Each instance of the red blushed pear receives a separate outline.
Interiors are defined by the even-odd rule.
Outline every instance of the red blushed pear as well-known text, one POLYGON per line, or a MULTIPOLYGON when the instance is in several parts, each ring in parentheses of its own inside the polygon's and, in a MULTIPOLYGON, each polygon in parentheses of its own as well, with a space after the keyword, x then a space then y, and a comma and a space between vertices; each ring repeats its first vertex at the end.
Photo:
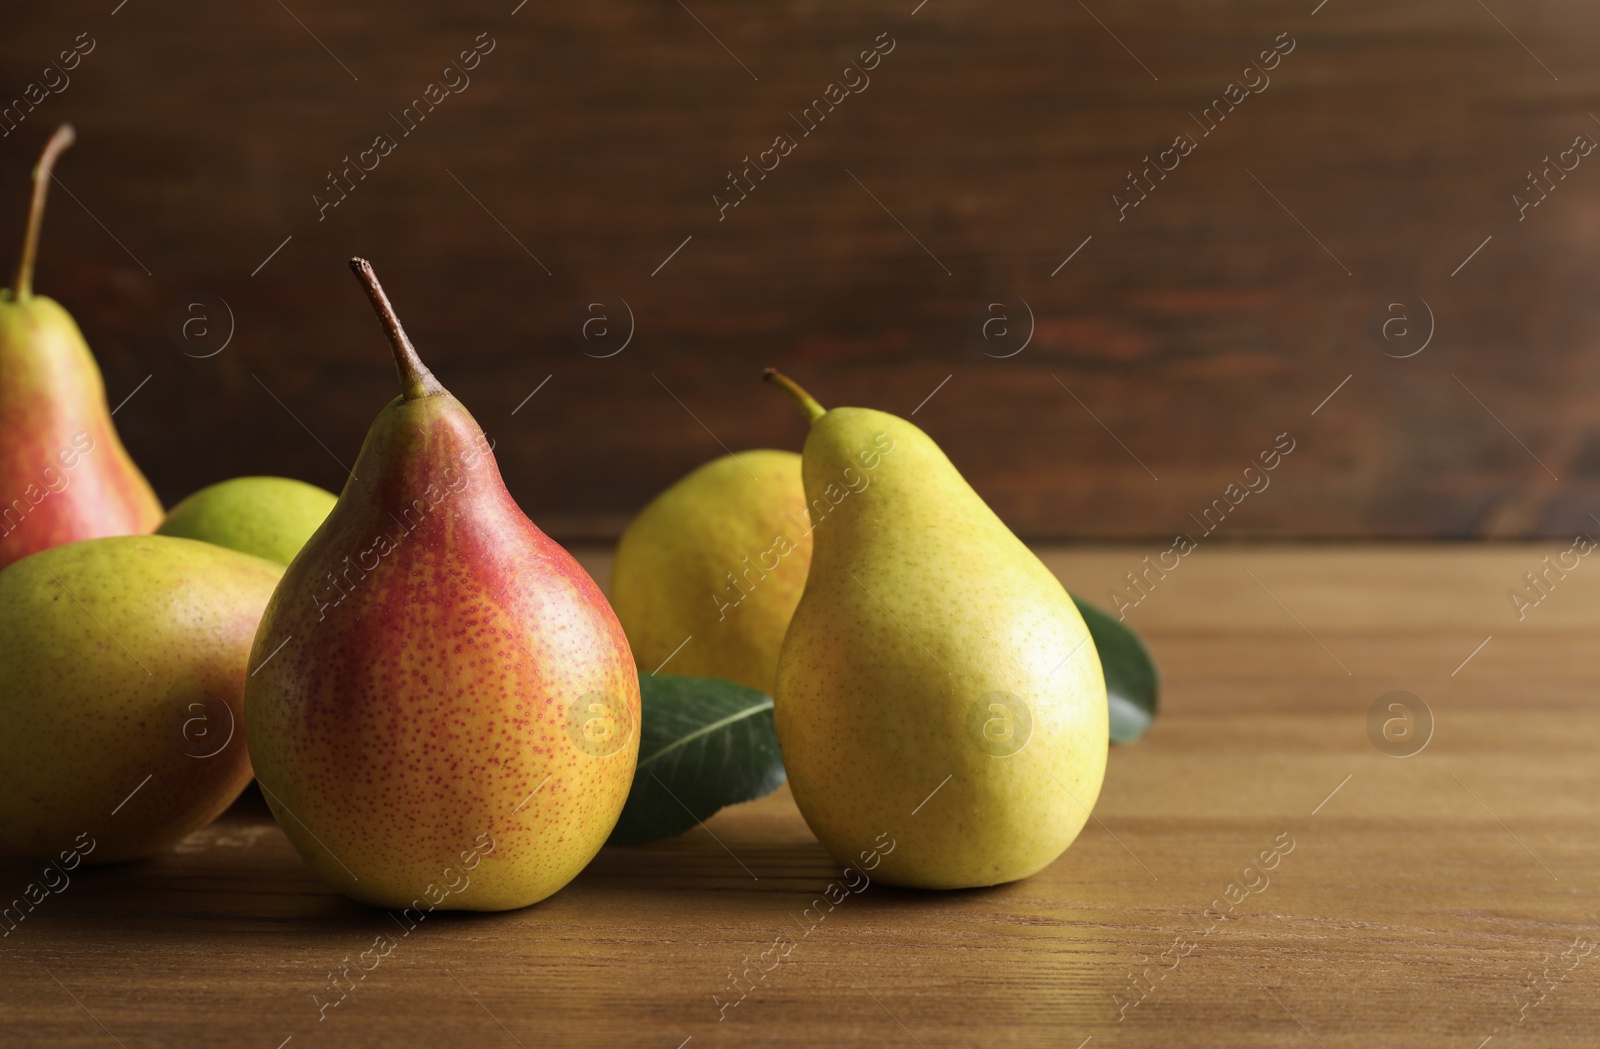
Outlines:
POLYGON ((57 156, 75 141, 72 127, 63 124, 50 139, 33 174, 34 189, 15 286, 0 291, 0 569, 37 551, 84 539, 152 532, 162 520, 162 508, 149 484, 125 450, 115 430, 98 367, 72 316, 52 299, 32 294, 32 278, 46 195, 57 156))
POLYGON ((639 688, 634 662, 617 618, 587 573, 523 514, 504 487, 488 442, 472 416, 424 367, 366 261, 352 260, 393 346, 403 392, 377 416, 336 507, 289 567, 266 610, 255 643, 245 701, 250 753, 262 790, 286 834, 312 868, 343 893, 370 905, 408 909, 411 921, 434 909, 502 910, 530 905, 559 890, 593 858, 613 828, 631 787, 639 741, 639 688))

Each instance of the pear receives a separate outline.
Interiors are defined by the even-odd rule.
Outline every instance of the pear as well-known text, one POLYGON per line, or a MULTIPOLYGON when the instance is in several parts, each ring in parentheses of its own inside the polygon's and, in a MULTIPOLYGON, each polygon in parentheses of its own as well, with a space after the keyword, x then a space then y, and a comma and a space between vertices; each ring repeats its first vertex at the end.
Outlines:
POLYGON ((366 261, 352 260, 392 345, 403 392, 377 415, 334 510, 286 571, 258 631, 246 699, 250 754, 266 799, 291 842, 324 880, 358 901, 389 908, 499 910, 527 906, 559 890, 596 855, 618 818, 631 786, 639 743, 639 681, 625 636, 607 601, 579 564, 524 516, 503 485, 489 442, 468 411, 424 367, 366 261))
POLYGON ((800 476, 800 456, 788 451, 754 450, 721 457, 694 470, 653 499, 625 531, 616 550, 610 597, 642 671, 727 679, 768 694, 773 691, 779 648, 804 584, 811 557, 811 540, 800 476))
POLYGON ((70 543, 24 558, 0 572, 0 838, 32 855, 64 860, 71 850, 90 863, 114 862, 152 855, 212 821, 239 794, 252 775, 244 738, 243 698, 248 656, 260 617, 284 569, 278 564, 193 540, 160 536, 124 536, 70 543))
POLYGON ((287 565, 326 518, 337 500, 332 493, 301 481, 278 477, 243 477, 224 481, 195 492, 173 507, 156 531, 160 534, 194 538, 287 565))
POLYGON ((814 834, 835 858, 894 885, 938 889, 988 886, 1027 877, 1055 860, 1084 828, 1102 784, 1109 746, 1106 692, 1098 655, 1074 603, 1057 579, 999 520, 929 437, 909 421, 873 409, 824 409, 790 380, 769 370, 768 379, 787 390, 812 421, 803 451, 803 477, 814 533, 813 558, 803 594, 782 644, 774 700, 776 729, 795 800, 814 834))
POLYGON ((151 532, 161 521, 162 508, 151 488, 122 445, 112 422, 99 369, 73 318, 55 301, 32 293, 32 278, 45 200, 56 158, 75 141, 72 127, 63 124, 50 140, 33 175, 34 189, 15 286, 0 294, 0 483, 0 568, 38 551, 83 539, 151 532))

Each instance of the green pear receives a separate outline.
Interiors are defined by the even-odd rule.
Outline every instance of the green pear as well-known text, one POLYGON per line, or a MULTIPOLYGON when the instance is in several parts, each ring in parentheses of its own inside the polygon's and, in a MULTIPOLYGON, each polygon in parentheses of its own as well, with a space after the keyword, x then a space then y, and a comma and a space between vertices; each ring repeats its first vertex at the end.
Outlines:
POLYGON ((780 652, 775 700, 776 729, 795 800, 813 832, 835 858, 892 885, 937 889, 989 886, 1030 876, 1057 858, 1084 828, 1101 788, 1109 747, 1106 690, 1097 653, 1073 601, 1053 574, 1008 530, 925 433, 905 419, 867 408, 823 409, 792 381, 769 370, 768 379, 787 390, 812 420, 803 451, 803 479, 815 536, 811 572, 780 652))
POLYGON ((800 456, 788 451, 752 450, 722 457, 697 468, 653 499, 624 532, 616 551, 610 590, 612 603, 641 670, 729 680, 771 694, 782 639, 803 587, 811 557, 811 539, 800 475, 800 456))
POLYGON ((488 441, 474 418, 421 362, 368 263, 351 261, 387 332, 402 392, 377 415, 332 513, 288 568, 261 621, 246 696, 250 752, 265 798, 294 847, 327 882, 360 902, 424 913, 437 909, 502 910, 530 905, 561 889, 594 857, 612 830, 631 789, 639 743, 639 678, 624 633, 601 592, 581 566, 525 516, 505 488, 488 441))
POLYGON ((337 499, 333 494, 305 482, 281 477, 240 477, 212 485, 188 496, 169 511, 156 533, 200 540, 288 565, 329 514, 337 499))
POLYGON ((0 572, 0 837, 31 855, 56 857, 74 849, 90 862, 111 862, 149 856, 213 821, 252 777, 243 730, 247 660, 260 617, 284 569, 278 564, 201 542, 165 536, 105 537, 59 546, 20 560, 0 572))
POLYGON ((0 291, 0 501, 0 568, 40 550, 84 539, 151 532, 161 520, 161 506, 149 484, 123 447, 113 423, 99 369, 74 319, 56 301, 32 293, 32 278, 46 195, 56 158, 75 140, 72 127, 64 124, 51 138, 33 175, 34 188, 15 287, 0 291))

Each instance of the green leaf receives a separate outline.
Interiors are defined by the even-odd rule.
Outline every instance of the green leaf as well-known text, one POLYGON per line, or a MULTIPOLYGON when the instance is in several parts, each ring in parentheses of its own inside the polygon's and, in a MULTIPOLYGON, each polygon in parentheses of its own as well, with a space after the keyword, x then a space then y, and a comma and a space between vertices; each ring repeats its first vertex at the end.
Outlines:
POLYGON ((1150 725, 1156 714, 1159 690, 1159 673, 1147 647, 1133 630, 1101 609, 1076 595, 1071 595, 1085 621, 1100 658, 1107 688, 1110 720, 1110 740, 1115 743, 1130 743, 1136 741, 1150 725))
POLYGON ((772 699, 756 690, 718 679, 654 675, 640 677, 642 722, 638 763, 632 787, 620 819, 606 844, 615 846, 638 845, 683 833, 727 805, 753 800, 774 791, 786 778, 775 731, 772 699))

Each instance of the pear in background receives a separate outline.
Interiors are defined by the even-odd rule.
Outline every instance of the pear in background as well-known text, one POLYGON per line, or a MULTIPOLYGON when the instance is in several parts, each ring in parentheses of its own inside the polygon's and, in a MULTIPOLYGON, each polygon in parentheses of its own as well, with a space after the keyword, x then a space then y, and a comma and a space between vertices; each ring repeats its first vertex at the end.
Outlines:
POLYGON ((626 529, 617 547, 610 589, 612 602, 641 671, 726 679, 771 695, 782 639, 804 585, 811 556, 810 529, 800 477, 800 455, 787 451, 753 450, 722 457, 697 468, 657 496, 626 529))
POLYGON ((925 433, 905 419, 863 407, 825 410, 789 380, 769 370, 768 378, 788 391, 812 420, 803 452, 803 477, 814 529, 813 559, 804 592, 783 643, 775 697, 776 728, 795 801, 817 837, 840 863, 862 866, 878 853, 874 878, 903 886, 944 889, 993 885, 1029 876, 1057 858, 1084 827, 1101 788, 1108 752, 1107 700, 1100 662, 1083 620, 1061 583, 997 518, 925 433))
POLYGON ((51 857, 74 848, 90 863, 114 862, 152 855, 211 822, 239 794, 252 775, 244 737, 243 697, 248 657, 259 619, 284 569, 278 564, 200 542, 163 536, 127 536, 89 540, 52 548, 17 562, 0 573, 0 837, 31 855, 51 857))
POLYGON ((596 585, 572 557, 528 520, 507 492, 482 429, 420 361, 366 261, 352 260, 391 341, 403 392, 378 414, 335 509, 288 569, 260 625, 246 697, 250 752, 264 795, 290 841, 323 879, 359 901, 393 908, 499 910, 529 905, 559 890, 587 864, 608 837, 629 794, 639 745, 639 681, 624 633, 596 585))
POLYGON ((185 498, 169 511, 156 533, 201 540, 287 565, 324 521, 337 500, 332 493, 298 480, 278 477, 241 477, 211 485, 185 498))
POLYGON ((0 290, 0 501, 0 568, 38 551, 83 539, 151 532, 161 520, 162 508, 151 488, 122 445, 113 424, 99 368, 72 317, 55 301, 32 293, 32 277, 45 200, 55 159, 75 140, 71 125, 63 125, 51 138, 34 173, 34 188, 19 269, 13 289, 0 290))

